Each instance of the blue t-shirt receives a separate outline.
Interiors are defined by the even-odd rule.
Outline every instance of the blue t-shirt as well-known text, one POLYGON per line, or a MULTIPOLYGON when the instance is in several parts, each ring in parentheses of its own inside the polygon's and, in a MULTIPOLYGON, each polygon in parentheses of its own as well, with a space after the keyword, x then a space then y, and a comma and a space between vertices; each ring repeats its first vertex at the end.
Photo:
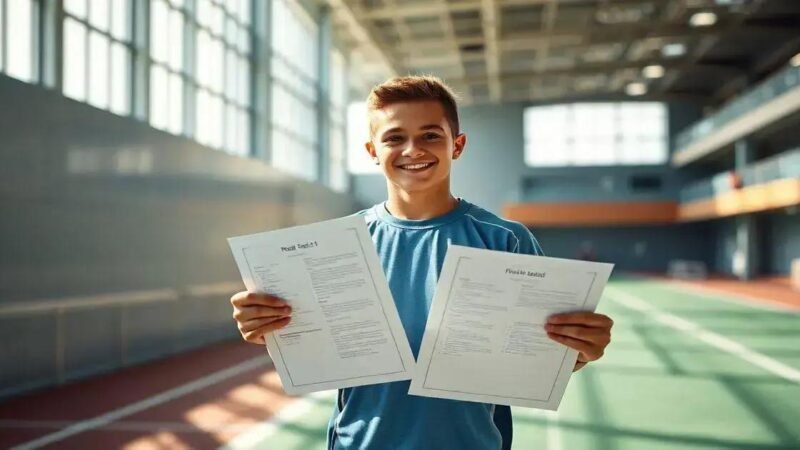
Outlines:
MULTIPOLYGON (((328 449, 377 449, 498 450, 509 445, 510 427, 510 414, 507 408, 488 404, 413 396, 408 394, 409 380, 339 390, 336 407, 328 428, 328 449)), ((383 203, 358 213, 364 217, 375 245, 401 320, 413 353, 417 357, 436 285, 449 244, 526 254, 542 255, 542 250, 535 238, 523 224, 503 219, 462 199, 454 210, 436 218, 425 220, 403 220, 391 216, 383 203)))

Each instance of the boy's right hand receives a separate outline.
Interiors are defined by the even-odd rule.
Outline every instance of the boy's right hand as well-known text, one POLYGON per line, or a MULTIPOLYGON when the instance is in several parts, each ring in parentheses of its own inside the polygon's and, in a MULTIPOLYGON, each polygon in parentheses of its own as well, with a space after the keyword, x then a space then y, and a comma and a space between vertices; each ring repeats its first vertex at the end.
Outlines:
POLYGON ((233 317, 244 340, 250 343, 264 345, 264 335, 268 333, 284 327, 290 322, 291 308, 285 301, 272 295, 242 291, 233 295, 230 300, 233 307, 233 317))

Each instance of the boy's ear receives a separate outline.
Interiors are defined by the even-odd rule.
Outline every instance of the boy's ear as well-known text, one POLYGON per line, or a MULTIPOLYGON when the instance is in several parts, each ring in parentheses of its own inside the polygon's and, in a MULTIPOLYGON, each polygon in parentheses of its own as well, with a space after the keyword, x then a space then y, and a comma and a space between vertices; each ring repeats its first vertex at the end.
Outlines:
POLYGON ((370 158, 374 159, 378 157, 377 156, 376 150, 374 146, 371 141, 367 141, 364 145, 366 150, 370 157, 370 158))
POLYGON ((452 159, 455 160, 459 158, 463 152, 465 148, 466 144, 466 135, 462 133, 457 136, 454 140, 454 146, 452 159))

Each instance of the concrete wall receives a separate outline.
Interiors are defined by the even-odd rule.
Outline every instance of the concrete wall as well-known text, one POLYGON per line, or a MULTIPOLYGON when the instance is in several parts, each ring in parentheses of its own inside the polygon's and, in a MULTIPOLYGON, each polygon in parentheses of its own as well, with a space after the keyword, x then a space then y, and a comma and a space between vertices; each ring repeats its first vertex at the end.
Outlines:
POLYGON ((353 199, 318 185, 295 180, 258 161, 229 155, 153 129, 145 124, 90 107, 41 88, 0 76, 0 271, 0 397, 118 367, 236 336, 227 299, 242 286, 225 238, 233 236, 345 215, 357 209, 353 199))
POLYGON ((591 246, 596 260, 615 263, 615 273, 621 271, 665 272, 671 259, 688 259, 702 261, 710 265, 713 252, 713 242, 709 239, 711 231, 707 224, 697 223, 668 226, 575 227, 553 228, 534 228, 532 231, 542 245, 547 256, 567 258, 580 258, 583 245, 591 246))
POLYGON ((762 262, 764 273, 771 274, 786 274, 790 272, 792 260, 800 258, 800 210, 794 208, 765 215, 762 224, 765 240, 764 251, 762 255, 762 262))

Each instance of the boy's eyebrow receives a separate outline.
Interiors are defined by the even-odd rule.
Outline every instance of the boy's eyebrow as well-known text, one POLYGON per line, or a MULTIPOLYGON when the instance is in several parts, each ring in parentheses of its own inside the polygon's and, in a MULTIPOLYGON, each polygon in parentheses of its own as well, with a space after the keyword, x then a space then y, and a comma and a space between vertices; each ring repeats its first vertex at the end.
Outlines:
MULTIPOLYGON (((444 128, 443 128, 439 126, 434 123, 427 125, 420 127, 420 130, 429 130, 436 129, 444 131, 444 128)), ((398 131, 403 131, 403 129, 399 127, 395 127, 387 130, 382 133, 382 135, 385 135, 389 133, 394 133, 398 131)))
POLYGON ((429 125, 428 125, 421 127, 422 130, 437 129, 444 131, 444 129, 440 126, 436 124, 431 124, 429 125))
MULTIPOLYGON (((440 125, 434 124, 429 124, 419 128, 422 130, 438 129, 439 130, 444 131, 444 130, 440 125)), ((399 127, 395 127, 390 129, 383 132, 381 136, 384 136, 390 133, 404 131, 403 128, 399 127)))

